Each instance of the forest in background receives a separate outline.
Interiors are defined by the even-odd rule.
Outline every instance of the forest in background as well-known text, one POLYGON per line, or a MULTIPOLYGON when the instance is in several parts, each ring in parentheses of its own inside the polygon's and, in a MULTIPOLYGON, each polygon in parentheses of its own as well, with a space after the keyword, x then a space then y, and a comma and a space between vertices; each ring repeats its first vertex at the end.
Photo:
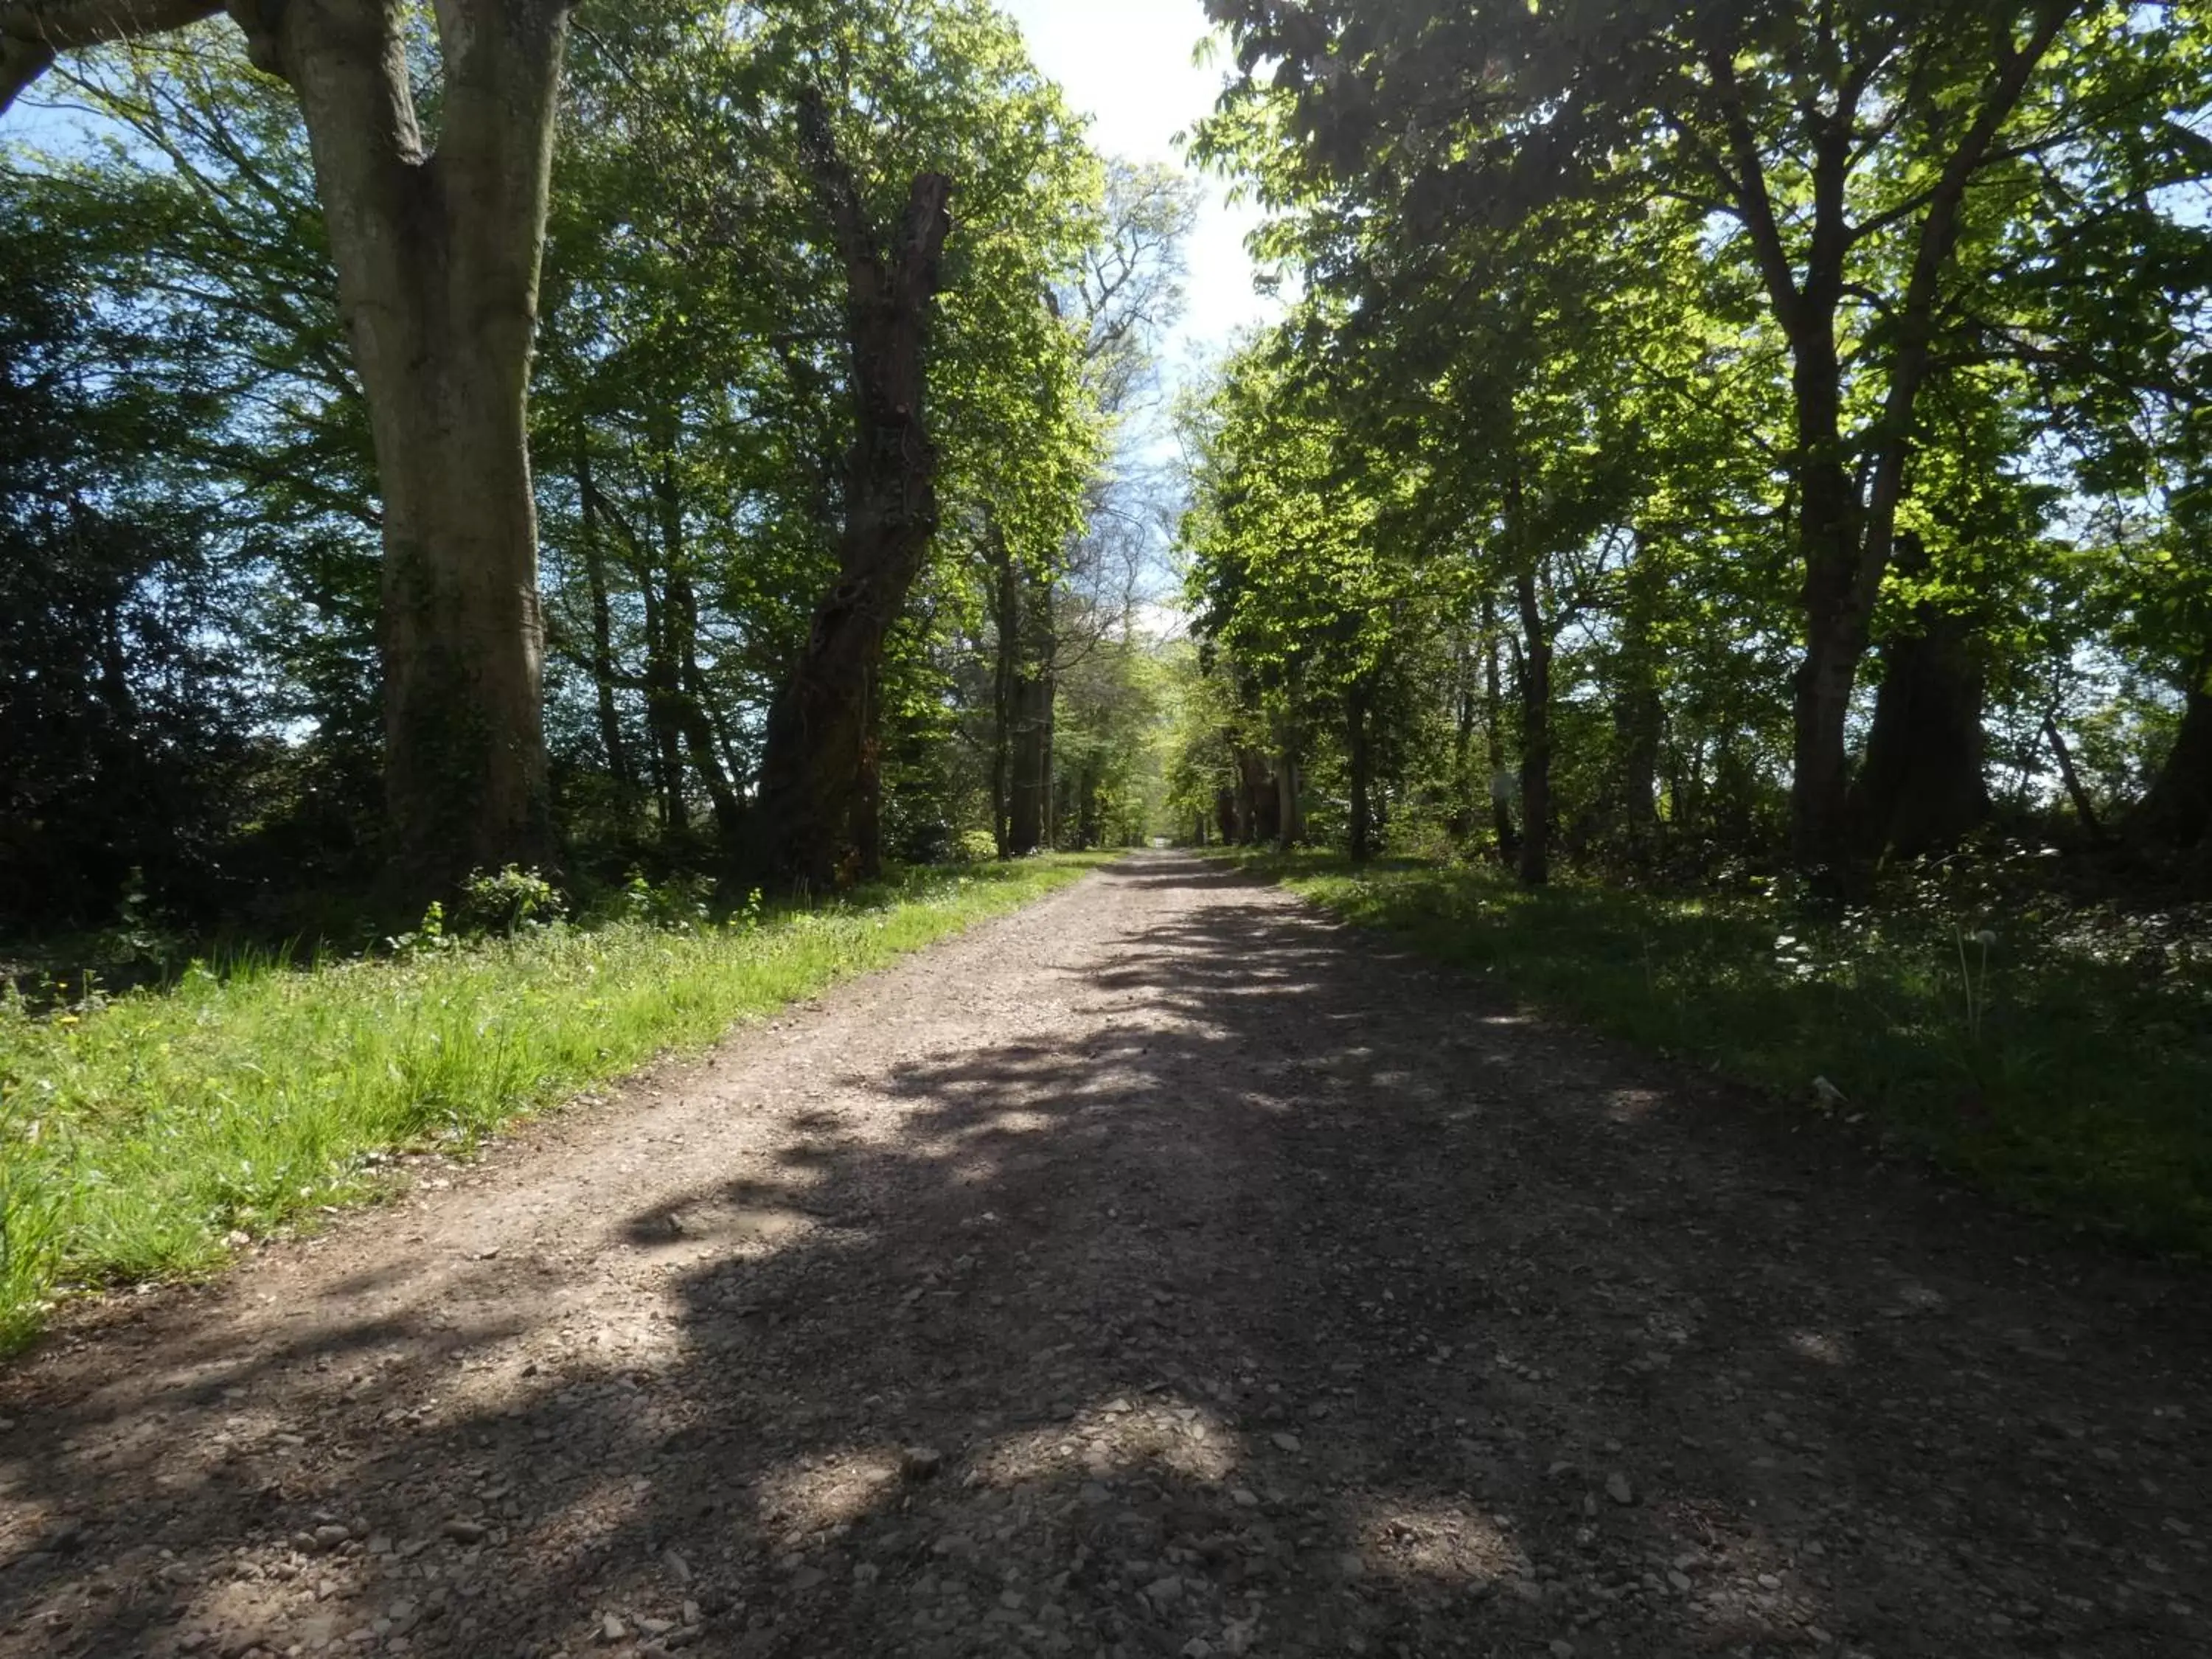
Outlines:
MULTIPOLYGON (((1176 666, 1145 625, 1174 510, 1156 455, 1159 343, 1176 318, 1195 188, 1173 170, 1100 157, 1003 17, 974 2, 708 8, 659 1, 579 11, 542 137, 552 147, 525 428, 489 438, 470 427, 473 376, 520 416, 516 368, 438 343, 447 384, 425 390, 375 359, 392 277, 333 231, 350 175, 301 84, 313 43, 256 43, 223 21, 61 55, 0 125, 0 926, 29 963, 151 964, 217 934, 356 945, 506 867, 546 874, 587 904, 632 884, 830 892, 902 864, 1126 843, 1147 831, 1161 790, 1155 733, 1176 666), (522 440, 527 492, 493 513, 522 440)), ((387 23, 416 148, 395 172, 459 200, 468 118, 452 64, 453 9, 368 8, 387 23)))

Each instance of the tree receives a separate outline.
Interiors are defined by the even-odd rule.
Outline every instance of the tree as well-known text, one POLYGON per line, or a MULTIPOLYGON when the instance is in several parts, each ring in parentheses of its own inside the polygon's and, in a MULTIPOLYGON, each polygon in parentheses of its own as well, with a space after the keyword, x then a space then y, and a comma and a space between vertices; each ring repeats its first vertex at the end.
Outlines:
MULTIPOLYGON (((441 890, 472 869, 550 860, 541 700, 542 635, 526 408, 566 0, 438 0, 431 58, 440 71, 435 143, 417 114, 408 9, 393 0, 314 0, 235 13, 255 64, 292 86, 306 122, 344 319, 374 432, 382 511, 381 617, 386 795, 398 891, 415 897, 441 890)), ((65 52, 179 28, 221 14, 209 0, 18 0, 0 8, 0 112, 65 52)))
POLYGON ((2201 174, 2203 149, 2172 134, 2168 112, 2192 102, 2202 82, 2203 30, 2185 7, 2151 14, 2092 0, 1899 6, 1765 0, 1755 5, 1530 7, 1506 0, 1451 8, 1212 1, 1210 9, 1237 34, 1243 98, 1213 128, 1213 153, 1245 155, 1281 202, 1311 191, 1348 213, 1388 204, 1412 235, 1461 216, 1514 219, 1563 202, 1680 201, 1712 219, 1722 253, 1747 262, 1788 360, 1791 408, 1786 448, 1802 653, 1793 677, 1792 842, 1801 867, 1832 873, 1846 857, 1849 713, 1923 434, 1922 398, 1963 340, 1974 340, 1996 226, 2014 218, 2067 219, 2075 202, 2040 181, 2080 172, 2084 147, 2116 143, 2163 159, 2166 181, 2201 174))
POLYGON ((255 743, 234 654, 242 602, 240 563, 216 538, 216 499, 183 487, 164 464, 183 430, 219 411, 214 396, 173 399, 158 380, 114 376, 106 363, 163 354, 166 344, 127 311, 101 314, 82 295, 82 243, 59 226, 76 205, 49 181, 7 179, 0 191, 0 924, 12 927, 102 925, 123 899, 204 915, 229 896, 225 856, 252 805, 247 788, 255 743))
POLYGON ((1196 219, 1197 198, 1194 183, 1172 168, 1114 161, 1106 167, 1103 216, 1065 296, 1054 302, 1078 330, 1080 388, 1103 427, 1083 489, 1084 526, 1058 546, 1036 545, 1023 556, 994 515, 982 541, 989 567, 994 641, 995 828, 1001 855, 1020 856, 1052 841, 1055 706, 1060 673, 1127 633, 1131 598, 1152 528, 1146 514, 1152 473, 1133 450, 1138 436, 1134 420, 1154 385, 1159 342, 1181 313, 1184 244, 1196 219))

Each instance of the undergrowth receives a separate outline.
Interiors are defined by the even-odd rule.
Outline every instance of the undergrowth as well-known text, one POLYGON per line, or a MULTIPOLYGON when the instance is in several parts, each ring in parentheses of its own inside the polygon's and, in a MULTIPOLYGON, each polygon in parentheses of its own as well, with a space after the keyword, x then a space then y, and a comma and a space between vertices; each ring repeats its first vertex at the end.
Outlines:
POLYGON ((270 957, 189 968, 173 985, 36 1007, 13 993, 0 1000, 0 1348, 21 1345, 61 1296, 208 1269, 237 1244, 322 1207, 372 1197, 389 1185, 381 1166, 395 1149, 462 1148, 507 1120, 637 1067, 662 1052, 704 1045, 732 1026, 1073 881, 1103 856, 1071 855, 912 874, 879 892, 823 908, 763 915, 757 902, 727 919, 713 919, 699 896, 636 887, 596 927, 534 921, 545 900, 512 873, 473 896, 504 934, 462 940, 437 912, 380 955, 294 969, 270 957))
POLYGON ((1853 1121, 1960 1172, 2013 1202, 2161 1251, 2212 1255, 2212 939, 2198 918, 2074 909, 1997 880, 1935 873, 1892 883, 1881 903, 1834 916, 1808 912, 1773 893, 1683 897, 1574 884, 1530 893, 1492 868, 1396 864, 1356 869, 1334 858, 1245 857, 1244 861, 1347 920, 1389 927, 1425 955, 1498 975, 1502 988, 1600 1030, 1853 1121))

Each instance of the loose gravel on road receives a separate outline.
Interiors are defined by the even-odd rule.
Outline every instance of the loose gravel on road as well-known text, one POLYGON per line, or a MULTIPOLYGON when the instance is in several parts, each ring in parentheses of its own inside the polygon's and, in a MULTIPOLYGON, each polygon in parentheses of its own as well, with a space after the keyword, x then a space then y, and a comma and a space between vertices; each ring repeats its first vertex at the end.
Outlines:
POLYGON ((2203 1277, 2075 1246, 1771 1108, 1528 1016, 1485 990, 1196 858, 1148 854, 518 1134, 394 1204, 264 1250, 213 1286, 123 1300, 82 1318, 0 1378, 0 1655, 916 1656, 1498 1655, 2170 1656, 2212 1655, 2212 1353, 2203 1277))

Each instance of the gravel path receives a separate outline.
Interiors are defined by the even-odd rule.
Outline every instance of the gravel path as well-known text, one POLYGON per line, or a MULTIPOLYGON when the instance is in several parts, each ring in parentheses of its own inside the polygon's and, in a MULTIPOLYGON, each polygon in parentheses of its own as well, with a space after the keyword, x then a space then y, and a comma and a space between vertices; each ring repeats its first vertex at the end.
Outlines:
POLYGON ((209 1290, 137 1297, 63 1335, 0 1382, 0 1655, 2203 1655, 2212 1652, 2212 1354, 2201 1279, 2075 1249, 1759 1105, 1520 1014, 1481 989, 1194 859, 1148 854, 568 1114, 313 1241, 272 1247, 209 1290))

